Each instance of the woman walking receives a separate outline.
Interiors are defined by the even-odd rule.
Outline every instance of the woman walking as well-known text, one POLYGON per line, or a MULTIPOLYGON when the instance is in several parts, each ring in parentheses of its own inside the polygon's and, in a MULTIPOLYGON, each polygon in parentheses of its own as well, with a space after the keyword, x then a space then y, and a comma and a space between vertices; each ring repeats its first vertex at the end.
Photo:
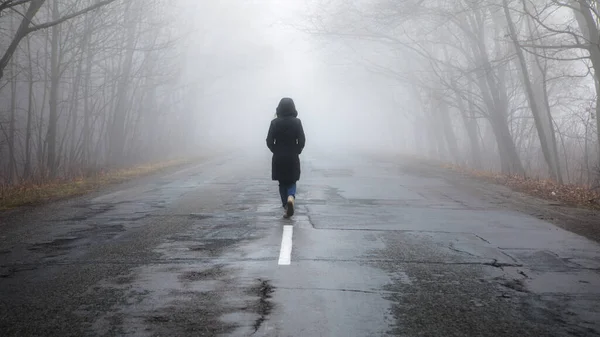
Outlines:
POLYGON ((294 212, 296 192, 296 184, 300 179, 300 173, 301 173, 299 156, 303 151, 305 144, 305 136, 301 120, 297 118, 298 114, 293 99, 285 97, 281 99, 276 110, 276 118, 271 121, 266 141, 268 147, 272 153, 272 180, 279 182, 279 191, 282 203, 285 210, 284 217, 287 218, 293 216, 294 212))

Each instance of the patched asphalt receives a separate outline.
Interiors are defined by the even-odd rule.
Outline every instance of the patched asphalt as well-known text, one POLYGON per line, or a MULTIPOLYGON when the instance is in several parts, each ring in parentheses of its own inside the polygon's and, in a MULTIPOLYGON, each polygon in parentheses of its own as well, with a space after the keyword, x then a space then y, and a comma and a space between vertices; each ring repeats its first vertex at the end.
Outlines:
POLYGON ((307 154, 303 159, 303 174, 298 186, 297 212, 292 220, 283 219, 276 184, 269 179, 270 157, 252 155, 223 157, 164 174, 140 179, 85 197, 34 208, 0 213, 0 336, 470 336, 600 336, 600 245, 532 216, 520 212, 419 168, 415 163, 336 154, 307 154), (292 249, 288 265, 279 265, 283 235, 291 235, 292 249), (293 228, 284 234, 284 225, 293 228))

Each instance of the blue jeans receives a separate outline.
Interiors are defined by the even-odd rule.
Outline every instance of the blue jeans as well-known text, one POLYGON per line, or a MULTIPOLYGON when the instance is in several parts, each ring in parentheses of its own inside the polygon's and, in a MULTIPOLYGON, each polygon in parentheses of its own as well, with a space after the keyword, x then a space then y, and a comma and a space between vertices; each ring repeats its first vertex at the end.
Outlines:
POLYGON ((287 202, 288 196, 293 196, 295 199, 296 191, 296 184, 295 182, 291 183, 287 183, 279 181, 279 191, 283 207, 287 206, 287 202))

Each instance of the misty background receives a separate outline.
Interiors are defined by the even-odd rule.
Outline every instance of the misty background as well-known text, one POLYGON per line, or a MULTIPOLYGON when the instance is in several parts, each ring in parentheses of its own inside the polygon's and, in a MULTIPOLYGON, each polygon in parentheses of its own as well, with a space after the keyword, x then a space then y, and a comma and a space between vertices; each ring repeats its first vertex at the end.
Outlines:
POLYGON ((574 0, 563 3, 549 0, 475 1, 372 0, 350 1, 326 0, 255 1, 137 0, 124 1, 68 0, 0 0, 0 46, 2 74, 0 81, 0 184, 82 176, 108 169, 193 156, 215 151, 265 153, 265 136, 280 97, 294 98, 307 135, 306 154, 316 150, 349 153, 415 154, 481 170, 545 178, 592 186, 597 182, 599 154, 597 113, 599 85, 594 73, 600 68, 599 24, 597 1, 574 0))

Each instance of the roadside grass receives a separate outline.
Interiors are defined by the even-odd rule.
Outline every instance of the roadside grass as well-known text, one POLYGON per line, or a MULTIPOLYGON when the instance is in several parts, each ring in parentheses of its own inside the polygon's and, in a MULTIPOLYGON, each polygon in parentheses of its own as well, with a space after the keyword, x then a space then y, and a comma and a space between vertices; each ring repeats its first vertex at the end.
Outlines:
POLYGON ((559 202, 567 205, 587 208, 596 210, 600 210, 600 189, 572 184, 560 184, 554 181, 546 179, 538 179, 519 176, 510 176, 488 171, 475 170, 451 164, 441 164, 444 168, 493 183, 506 186, 515 191, 523 193, 546 200, 559 202))
POLYGON ((4 186, 0 186, 0 210, 6 210, 24 206, 32 206, 90 193, 95 191, 103 187, 124 182, 136 178, 160 172, 161 171, 194 162, 196 160, 190 159, 183 160, 174 160, 162 162, 140 165, 134 167, 109 171, 105 172, 100 172, 88 177, 81 176, 69 179, 64 179, 39 183, 25 183, 18 185, 4 186))

